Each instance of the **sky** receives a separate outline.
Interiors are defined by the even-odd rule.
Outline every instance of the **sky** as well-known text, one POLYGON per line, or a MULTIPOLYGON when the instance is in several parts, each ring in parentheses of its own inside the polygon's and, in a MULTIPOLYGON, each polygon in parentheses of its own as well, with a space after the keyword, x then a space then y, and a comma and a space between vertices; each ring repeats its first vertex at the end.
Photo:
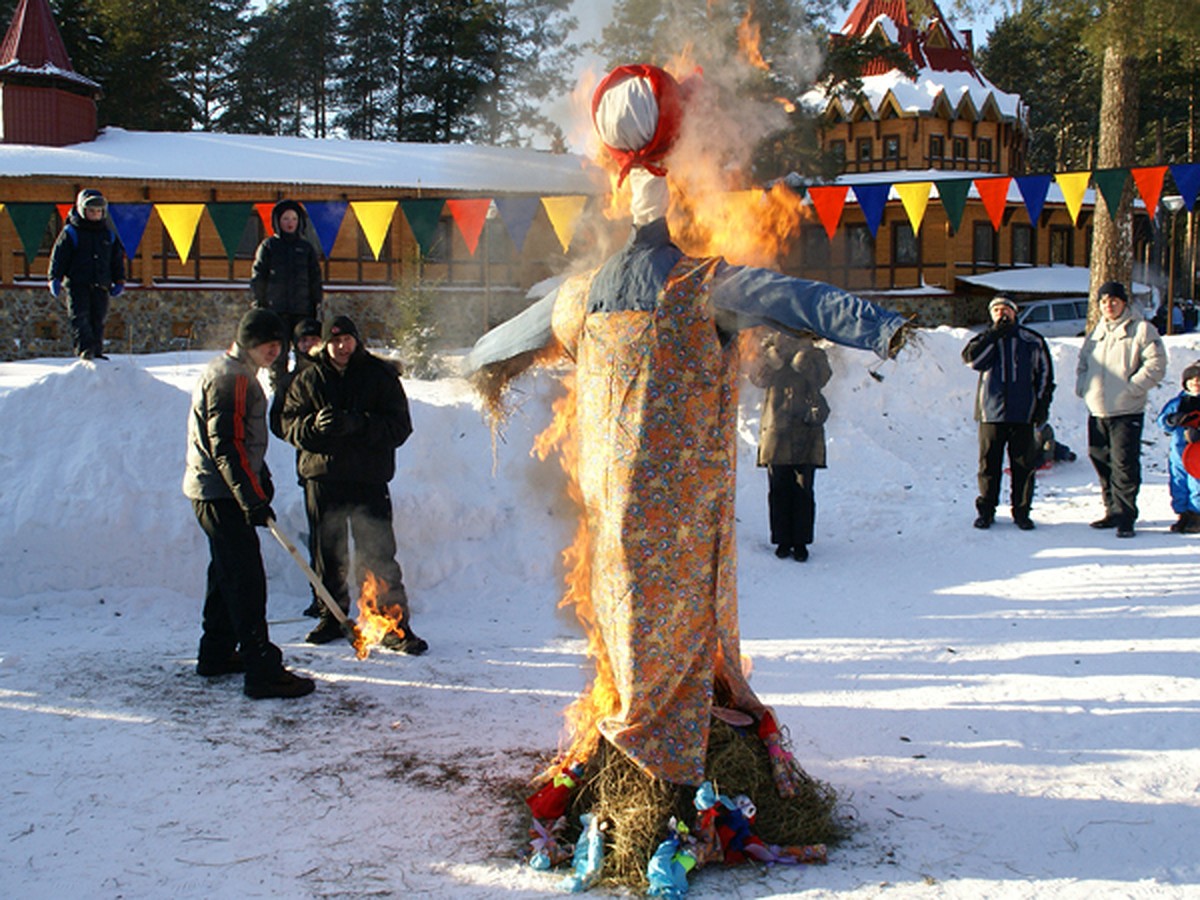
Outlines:
MULTIPOLYGON (((589 678, 580 628, 560 609, 560 555, 577 521, 556 464, 529 453, 560 390, 556 372, 530 373, 516 384, 513 413, 495 444, 475 397, 448 360, 443 378, 405 381, 415 426, 390 487, 414 627, 432 646, 422 658, 376 652, 360 662, 347 644, 306 645, 308 588, 289 556, 263 534, 271 633, 289 665, 317 681, 316 693, 300 700, 248 701, 236 676, 205 680, 194 673, 207 550, 181 488, 189 392, 212 351, 129 356, 112 347, 107 364, 58 359, 0 363, 0 750, 6 782, 0 797, 0 864, 6 897, 56 898, 371 897, 535 898, 557 896, 560 877, 525 866, 527 784, 555 751, 563 710, 589 678)), ((1200 603, 1199 536, 1170 534, 1165 437, 1147 425, 1138 537, 1125 541, 1086 525, 1102 513, 1095 476, 1084 454, 1085 411, 1071 390, 1079 339, 1050 340, 1059 385, 1050 421, 1079 458, 1039 473, 1032 533, 1016 530, 1003 506, 991 531, 972 529, 977 431, 970 414, 975 378, 958 355, 971 332, 946 327, 920 331, 898 359, 880 366, 869 353, 830 348, 828 467, 816 474, 817 533, 808 563, 775 559, 767 530, 765 473, 754 465, 760 394, 744 382, 738 431, 737 528, 742 649, 752 664, 751 686, 776 712, 804 769, 836 789, 850 834, 820 867, 706 869, 692 876, 692 897, 1000 900, 1197 897, 1200 889, 1194 825, 1200 809, 1200 603)), ((280 525, 298 540, 305 522, 290 446, 271 440, 280 525)), ((1181 369, 1200 356, 1200 335, 1169 337, 1170 370, 1149 398, 1152 413, 1178 391, 1181 369)))

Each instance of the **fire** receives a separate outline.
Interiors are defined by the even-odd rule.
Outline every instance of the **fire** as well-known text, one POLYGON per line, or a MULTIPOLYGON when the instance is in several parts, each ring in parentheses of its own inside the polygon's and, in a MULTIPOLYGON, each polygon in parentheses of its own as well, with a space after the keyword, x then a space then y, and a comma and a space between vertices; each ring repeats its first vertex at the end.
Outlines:
POLYGON ((365 576, 360 595, 357 602, 355 647, 357 658, 364 659, 368 656, 371 648, 379 645, 390 632, 403 639, 405 632, 400 624, 401 608, 397 605, 380 609, 380 599, 386 597, 389 587, 388 583, 368 571, 365 576))
POLYGON ((740 22, 737 29, 738 45, 746 61, 753 67, 762 71, 769 71, 770 68, 761 53, 760 47, 761 31, 760 26, 752 20, 754 8, 750 7, 740 22))

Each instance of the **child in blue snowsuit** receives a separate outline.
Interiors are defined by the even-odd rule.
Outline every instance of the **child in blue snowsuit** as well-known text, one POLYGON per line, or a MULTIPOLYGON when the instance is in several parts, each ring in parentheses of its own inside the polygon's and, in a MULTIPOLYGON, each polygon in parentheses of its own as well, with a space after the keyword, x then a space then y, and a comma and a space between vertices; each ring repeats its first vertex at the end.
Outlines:
POLYGON ((1182 374, 1183 391, 1164 405, 1157 418, 1158 426, 1171 436, 1169 455, 1169 482, 1172 510, 1178 514, 1178 520, 1170 526, 1170 531, 1178 533, 1200 533, 1200 481, 1188 474, 1183 465, 1183 451, 1189 443, 1200 438, 1200 425, 1184 425, 1189 413, 1200 412, 1200 361, 1187 366, 1182 374))

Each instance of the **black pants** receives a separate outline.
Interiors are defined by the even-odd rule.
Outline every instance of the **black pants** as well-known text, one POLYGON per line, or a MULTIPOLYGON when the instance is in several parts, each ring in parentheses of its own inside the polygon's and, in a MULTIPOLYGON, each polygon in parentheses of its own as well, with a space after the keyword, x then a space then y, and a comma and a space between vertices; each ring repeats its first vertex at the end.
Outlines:
POLYGON ((816 467, 810 464, 800 465, 767 465, 769 520, 772 543, 779 546, 793 547, 806 546, 812 543, 814 538, 815 510, 814 482, 816 467))
POLYGON ((271 680, 282 669, 281 652, 269 641, 266 617, 267 585, 256 529, 248 523, 242 510, 235 500, 192 500, 193 507, 198 521, 208 540, 210 552, 199 655, 201 660, 221 661, 227 659, 238 647, 246 664, 246 681, 271 680))
POLYGON ((315 562, 314 567, 322 582, 344 611, 349 612, 351 598, 348 580, 352 575, 356 588, 362 584, 368 571, 387 584, 387 591, 379 600, 379 607, 385 611, 398 607, 400 624, 407 623, 409 615, 408 602, 401 569, 397 561, 390 495, 386 484, 346 482, 330 482, 308 479, 305 483, 306 506, 310 521, 314 524, 311 548, 315 562), (354 543, 354 565, 352 569, 349 542, 352 535, 354 543))
POLYGON ((273 363, 269 371, 269 381, 273 391, 280 382, 281 377, 285 377, 288 371, 290 354, 293 349, 292 337, 293 331, 297 324, 304 319, 309 317, 304 315, 274 311, 284 323, 286 331, 286 336, 283 342, 282 351, 273 363))
POLYGON ((103 352, 103 340, 105 323, 109 304, 109 294, 107 289, 89 286, 68 289, 68 312, 73 348, 77 356, 87 349, 98 355, 103 352))
POLYGON ((1140 451, 1144 420, 1143 413, 1103 418, 1088 416, 1088 453, 1099 479, 1107 516, 1117 519, 1119 524, 1132 527, 1138 516, 1137 499, 1141 481, 1140 451))
POLYGON ((976 502, 978 513, 991 517, 998 506, 1003 469, 1004 452, 1007 446, 1011 475, 1011 506, 1014 516, 1028 516, 1034 491, 1038 449, 1032 423, 980 423, 978 433, 979 451, 978 484, 979 496, 976 502))

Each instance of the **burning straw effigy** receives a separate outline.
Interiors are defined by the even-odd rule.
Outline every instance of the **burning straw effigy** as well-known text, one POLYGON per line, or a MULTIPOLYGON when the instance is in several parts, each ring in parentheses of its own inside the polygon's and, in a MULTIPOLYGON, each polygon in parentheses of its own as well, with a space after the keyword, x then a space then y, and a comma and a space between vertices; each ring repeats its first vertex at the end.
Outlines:
MULTIPOLYGON (((613 163, 617 188, 628 180, 634 231, 627 246, 594 271, 567 280, 555 292, 479 340, 466 362, 491 411, 502 411, 504 386, 533 363, 572 363, 552 424, 534 446, 538 456, 558 455, 582 514, 575 539, 565 555, 568 572, 564 605, 571 606, 587 634, 593 681, 567 711, 566 737, 557 762, 533 785, 531 863, 543 869, 571 863, 562 887, 577 891, 603 881, 641 887, 664 897, 686 892, 688 872, 707 863, 753 861, 769 864, 824 861, 824 844, 839 835, 835 791, 809 777, 794 760, 773 713, 750 688, 738 632, 734 519, 739 330, 759 326, 812 333, 889 357, 902 345, 903 319, 831 286, 728 263, 719 256, 688 256, 673 242, 666 163, 678 158, 677 142, 698 95, 661 68, 623 65, 600 82, 592 101, 593 123, 613 163)), ((686 205, 684 228, 697 219, 695 202, 686 205)))

